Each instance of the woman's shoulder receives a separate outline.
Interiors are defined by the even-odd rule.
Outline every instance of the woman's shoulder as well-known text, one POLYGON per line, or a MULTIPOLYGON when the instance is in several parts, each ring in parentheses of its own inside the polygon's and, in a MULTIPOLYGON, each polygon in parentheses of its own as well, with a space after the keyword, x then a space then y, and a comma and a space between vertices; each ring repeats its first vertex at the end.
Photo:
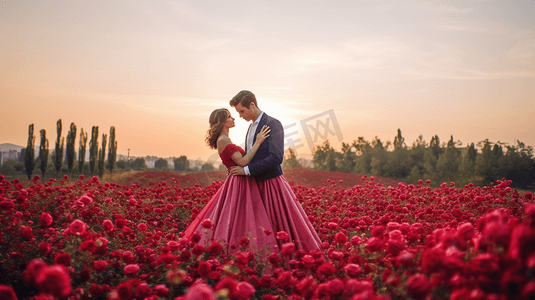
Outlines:
POLYGON ((228 136, 219 136, 217 140, 217 148, 219 153, 221 153, 230 145, 232 145, 232 142, 228 136))

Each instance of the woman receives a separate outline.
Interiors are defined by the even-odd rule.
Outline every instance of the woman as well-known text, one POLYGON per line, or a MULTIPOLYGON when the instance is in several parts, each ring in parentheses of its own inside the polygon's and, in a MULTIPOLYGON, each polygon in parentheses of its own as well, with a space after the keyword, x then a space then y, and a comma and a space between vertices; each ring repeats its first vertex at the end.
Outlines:
MULTIPOLYGON (((228 176, 221 187, 186 230, 184 237, 190 239, 194 232, 202 235, 199 244, 204 245, 208 242, 213 240, 221 242, 226 245, 229 253, 236 252, 241 238, 249 237, 249 247, 256 251, 260 251, 263 247, 267 246, 269 252, 277 250, 277 242, 274 234, 265 234, 273 230, 260 195, 257 182, 253 178, 246 176, 228 176), (214 225, 210 228, 203 227, 203 221, 208 219, 214 225)), ((269 136, 270 128, 265 125, 257 136, 256 141, 250 151, 245 156, 245 151, 240 147, 232 143, 229 137, 229 129, 235 127, 234 119, 226 108, 214 110, 209 118, 210 128, 207 133, 206 142, 210 148, 217 149, 224 165, 228 168, 235 166, 244 166, 248 164, 257 151, 260 145, 269 136)))

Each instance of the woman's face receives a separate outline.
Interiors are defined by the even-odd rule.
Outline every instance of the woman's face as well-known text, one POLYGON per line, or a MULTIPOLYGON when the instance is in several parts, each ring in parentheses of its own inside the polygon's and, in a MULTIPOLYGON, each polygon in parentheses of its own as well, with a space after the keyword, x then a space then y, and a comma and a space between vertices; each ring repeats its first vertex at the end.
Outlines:
POLYGON ((230 128, 235 127, 235 123, 234 121, 235 119, 230 115, 232 114, 228 113, 226 123, 225 121, 224 127, 226 128, 230 128))

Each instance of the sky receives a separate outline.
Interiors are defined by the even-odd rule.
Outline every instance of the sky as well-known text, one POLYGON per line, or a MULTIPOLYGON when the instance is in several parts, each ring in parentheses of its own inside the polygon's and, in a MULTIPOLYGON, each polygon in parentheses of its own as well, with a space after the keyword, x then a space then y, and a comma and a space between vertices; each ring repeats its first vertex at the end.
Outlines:
POLYGON ((336 149, 361 137, 371 142, 376 136, 384 142, 392 141, 400 128, 408 146, 421 135, 428 143, 435 134, 445 143, 452 137, 464 146, 487 139, 512 145, 519 141, 535 147, 535 0, 397 0, 175 1, 108 0, 80 1, 52 0, 46 1, 4 0, 0 2, 0 142, 26 146, 29 126, 33 122, 39 145, 39 130, 45 129, 52 150, 56 139, 56 121, 62 119, 64 138, 71 123, 87 132, 98 125, 100 136, 115 125, 119 154, 137 156, 177 157, 185 154, 189 159, 216 160, 216 151, 206 147, 205 138, 210 113, 217 108, 228 108, 236 119, 236 127, 229 132, 235 144, 243 144, 248 124, 229 105, 229 100, 241 90, 249 90, 256 94, 260 110, 280 120, 285 129, 287 144, 295 149, 298 157, 310 158, 312 149, 326 140, 336 149))

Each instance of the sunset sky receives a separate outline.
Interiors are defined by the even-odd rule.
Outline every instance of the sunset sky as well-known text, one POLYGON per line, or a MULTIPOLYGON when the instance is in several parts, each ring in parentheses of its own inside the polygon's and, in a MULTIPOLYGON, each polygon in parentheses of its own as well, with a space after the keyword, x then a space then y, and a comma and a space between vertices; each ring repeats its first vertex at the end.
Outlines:
POLYGON ((327 137, 337 151, 342 142, 349 143, 361 136, 370 141, 377 135, 382 141, 393 140, 399 127, 409 147, 421 134, 428 143, 434 134, 446 143, 452 135, 464 145, 486 139, 512 144, 518 140, 535 147, 535 0, 385 0, 313 1, 142 1, 138 0, 50 1, 0 0, 0 142, 26 146, 28 125, 34 122, 39 145, 39 130, 46 129, 51 150, 56 138, 56 120, 62 119, 64 137, 71 122, 89 132, 92 126, 99 126, 100 136, 115 125, 119 154, 139 156, 177 157, 184 154, 190 159, 209 159, 216 152, 207 147, 204 140, 210 114, 215 108, 228 107, 236 120, 236 128, 231 129, 231 139, 237 144, 243 143, 248 124, 229 105, 229 100, 243 88, 256 93, 260 109, 279 120, 301 140, 297 156, 310 158, 310 148, 301 121, 308 120, 310 125, 321 130, 321 124, 328 124, 334 131, 316 139, 317 146, 327 137))

